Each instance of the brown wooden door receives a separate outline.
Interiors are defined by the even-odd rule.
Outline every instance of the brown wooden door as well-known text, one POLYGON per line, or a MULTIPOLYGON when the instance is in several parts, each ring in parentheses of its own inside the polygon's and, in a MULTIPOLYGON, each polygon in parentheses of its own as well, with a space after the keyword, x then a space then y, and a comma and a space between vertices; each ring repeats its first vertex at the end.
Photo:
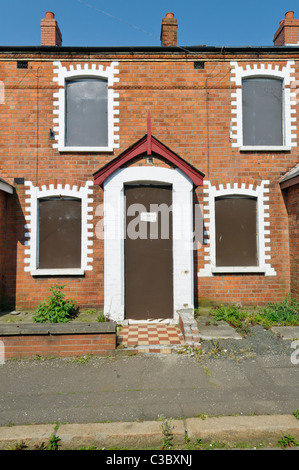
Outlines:
POLYGON ((125 270, 125 304, 126 318, 142 320, 148 319, 173 318, 173 267, 172 244, 172 213, 171 209, 172 203, 172 186, 165 186, 138 185, 125 187, 126 208, 125 270))

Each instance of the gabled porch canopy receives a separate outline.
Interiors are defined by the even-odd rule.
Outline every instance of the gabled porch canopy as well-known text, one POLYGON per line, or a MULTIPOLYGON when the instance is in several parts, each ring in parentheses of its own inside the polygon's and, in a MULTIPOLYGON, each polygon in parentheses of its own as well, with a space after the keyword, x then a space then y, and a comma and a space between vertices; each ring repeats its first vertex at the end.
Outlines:
POLYGON ((178 168, 188 176, 193 183, 195 187, 203 185, 203 179, 205 175, 183 159, 167 147, 151 134, 150 116, 148 119, 148 125, 147 134, 110 162, 104 166, 94 174, 94 183, 101 186, 108 177, 119 168, 126 164, 133 159, 144 155, 160 157, 178 168))

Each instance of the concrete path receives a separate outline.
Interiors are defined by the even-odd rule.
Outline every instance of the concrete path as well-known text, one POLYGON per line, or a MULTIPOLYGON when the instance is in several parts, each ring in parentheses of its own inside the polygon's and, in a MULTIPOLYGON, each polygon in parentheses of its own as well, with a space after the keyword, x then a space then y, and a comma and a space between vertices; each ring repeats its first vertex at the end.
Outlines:
MULTIPOLYGON (((10 361, 0 365, 0 449, 24 440, 29 446, 49 438, 54 432, 54 423, 59 424, 56 433, 61 440, 62 447, 69 448, 84 445, 142 447, 141 440, 145 445, 154 446, 161 442, 162 433, 159 419, 162 415, 171 420, 174 426, 175 442, 180 443, 187 435, 193 441, 198 438, 215 441, 237 442, 261 440, 272 443, 284 435, 291 434, 299 441, 299 421, 292 414, 299 409, 299 364, 287 354, 281 355, 270 354, 229 358, 209 357, 202 360, 199 355, 181 354, 174 351, 170 354, 137 354, 121 351, 109 357, 10 361), (197 416, 210 416, 203 420, 197 416)), ((242 339, 235 336, 235 331, 225 325, 210 330, 210 325, 205 324, 198 327, 206 338, 235 338, 239 345, 242 339)), ((279 332, 284 339, 299 339, 298 329, 289 327, 279 332)))

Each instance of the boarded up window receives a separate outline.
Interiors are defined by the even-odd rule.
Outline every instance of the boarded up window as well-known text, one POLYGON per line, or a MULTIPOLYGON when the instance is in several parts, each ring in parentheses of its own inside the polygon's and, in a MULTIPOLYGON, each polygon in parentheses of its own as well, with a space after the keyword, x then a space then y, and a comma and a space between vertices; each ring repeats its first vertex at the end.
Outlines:
POLYGON ((279 146, 283 145, 282 102, 282 81, 278 79, 268 78, 251 78, 242 80, 242 102, 243 124, 243 146, 279 146))
POLYGON ((39 200, 39 269, 81 268, 81 200, 72 198, 45 198, 39 200))
POLYGON ((215 201, 216 235, 216 266, 258 266, 257 245, 257 202, 256 198, 248 197, 218 197, 215 201))
POLYGON ((108 147, 108 85, 107 80, 103 79, 87 78, 71 80, 66 82, 66 127, 65 146, 92 147, 108 147))

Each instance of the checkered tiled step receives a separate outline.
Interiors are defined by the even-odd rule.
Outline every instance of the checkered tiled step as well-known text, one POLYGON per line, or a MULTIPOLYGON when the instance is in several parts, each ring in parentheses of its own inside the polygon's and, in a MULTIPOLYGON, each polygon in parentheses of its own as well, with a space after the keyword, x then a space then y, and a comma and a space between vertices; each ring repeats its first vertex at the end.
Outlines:
POLYGON ((166 324, 155 324, 133 324, 121 327, 121 328, 118 334, 118 347, 126 349, 135 349, 143 352, 170 353, 173 347, 184 344, 184 338, 178 326, 166 324))

